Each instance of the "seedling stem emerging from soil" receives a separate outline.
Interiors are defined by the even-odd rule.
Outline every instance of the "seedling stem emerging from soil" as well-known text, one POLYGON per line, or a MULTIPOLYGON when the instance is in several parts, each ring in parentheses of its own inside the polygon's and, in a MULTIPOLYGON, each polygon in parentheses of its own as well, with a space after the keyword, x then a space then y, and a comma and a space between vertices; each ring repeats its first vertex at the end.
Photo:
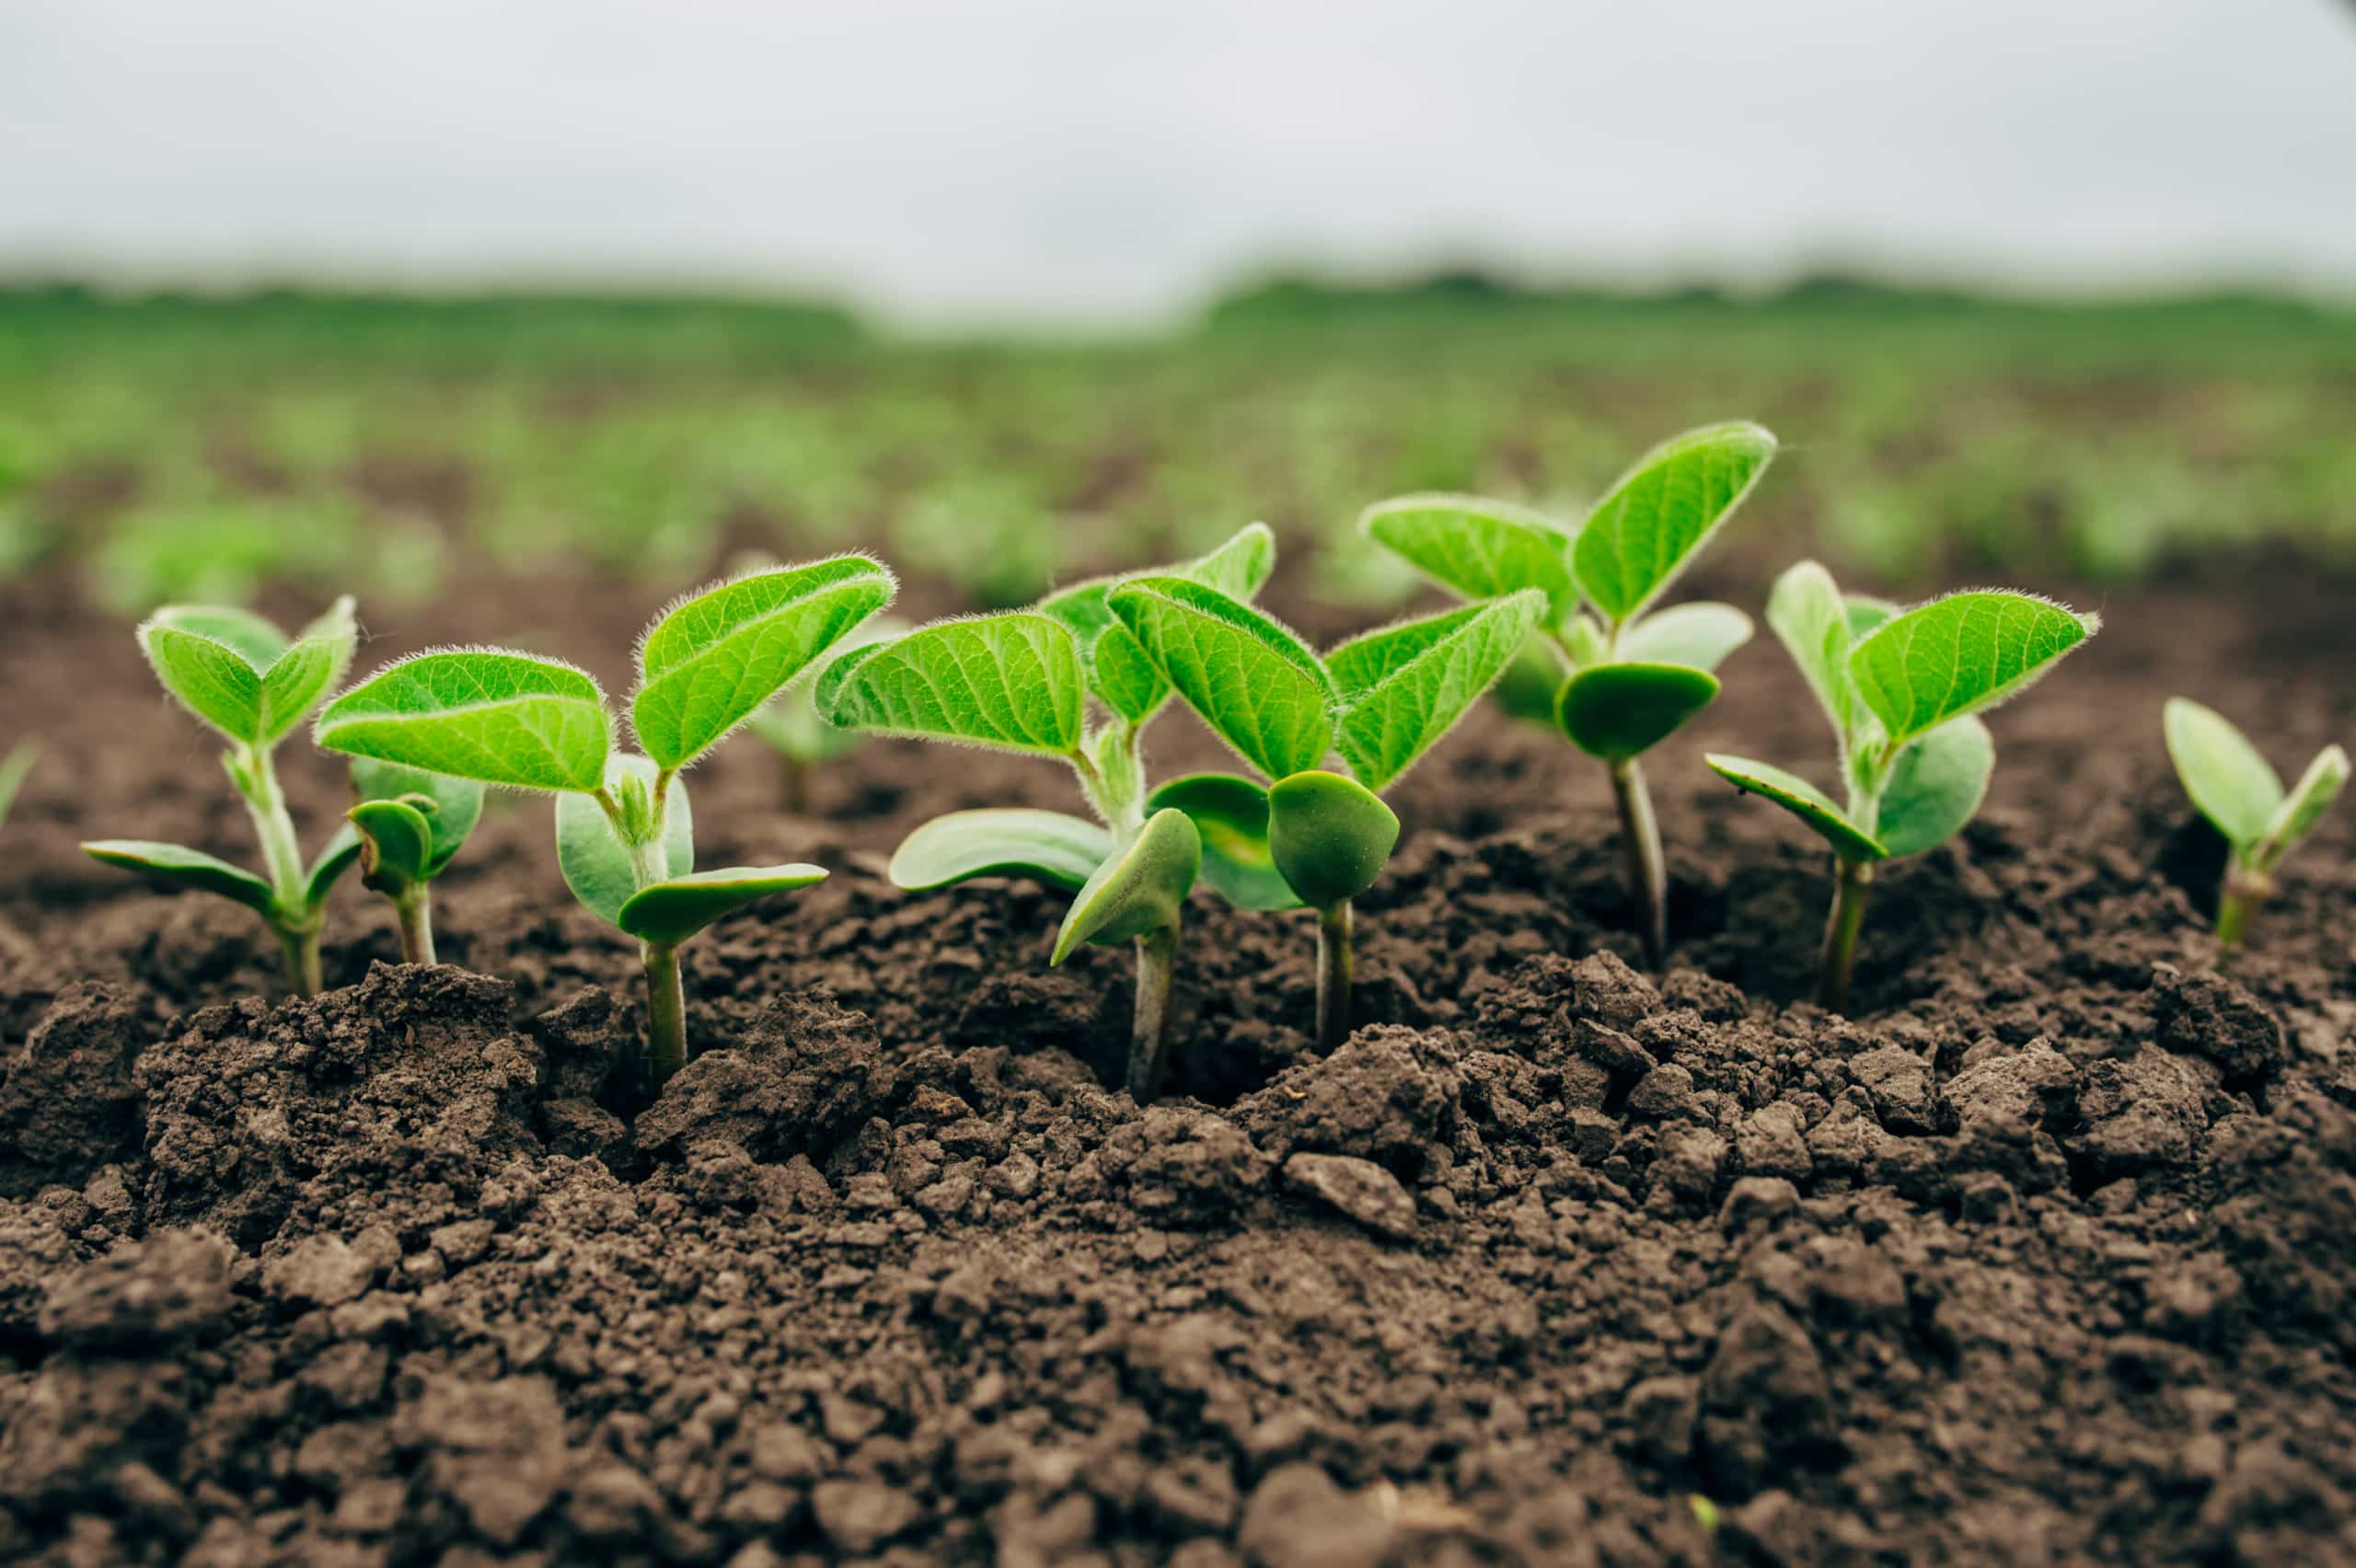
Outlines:
POLYGON ((2209 708, 2182 698, 2171 698, 2164 707, 2165 741, 2179 778, 2192 803, 2226 840, 2230 855, 2218 898, 2216 930, 2222 956, 2228 960, 2244 942, 2250 916, 2274 893, 2276 872, 2293 849, 2314 830, 2346 784, 2351 767, 2346 752, 2337 744, 2325 746, 2288 792, 2274 769, 2231 721, 2209 708))

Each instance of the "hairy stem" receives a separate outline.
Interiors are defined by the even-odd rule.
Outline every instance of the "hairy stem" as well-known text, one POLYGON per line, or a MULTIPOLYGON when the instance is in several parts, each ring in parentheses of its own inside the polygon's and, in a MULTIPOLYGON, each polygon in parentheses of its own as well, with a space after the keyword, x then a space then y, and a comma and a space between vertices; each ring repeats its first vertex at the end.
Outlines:
POLYGON ((1330 1053, 1346 1040, 1350 1032, 1350 996, 1354 971, 1352 904, 1346 899, 1319 909, 1318 940, 1317 1038, 1320 1050, 1330 1053))
POLYGON ((239 748, 237 766, 231 771, 254 823, 267 876, 279 905, 289 912, 303 909, 306 904, 305 872, 297 838, 270 751, 247 744, 239 748))
POLYGON ((1611 764, 1610 771, 1622 827, 1623 849, 1629 890, 1637 905, 1640 935, 1648 966, 1657 972, 1664 963, 1667 949, 1667 893, 1665 859, 1655 812, 1638 759, 1632 757, 1611 764))
POLYGON ((317 996, 323 988, 323 969, 320 951, 321 928, 317 920, 301 927, 275 925, 274 928, 281 941, 291 992, 297 997, 306 998, 317 996))
POLYGON ((1836 1012, 1846 1009, 1855 948, 1865 914, 1875 870, 1869 861, 1838 861, 1835 898, 1824 932, 1818 997, 1819 1004, 1836 1012))
POLYGON ((651 1090, 657 1090, 687 1063, 687 1052, 683 986, 676 947, 647 943, 641 945, 649 1009, 649 1038, 647 1066, 651 1090))
POLYGON ((1179 930, 1174 924, 1135 940, 1136 979, 1132 1040, 1127 1066, 1127 1087, 1135 1102, 1142 1108, 1159 1096, 1165 1073, 1172 994, 1179 930))
POLYGON ((431 915, 430 882, 413 882, 393 900, 398 937, 404 963, 432 966, 437 963, 431 915))

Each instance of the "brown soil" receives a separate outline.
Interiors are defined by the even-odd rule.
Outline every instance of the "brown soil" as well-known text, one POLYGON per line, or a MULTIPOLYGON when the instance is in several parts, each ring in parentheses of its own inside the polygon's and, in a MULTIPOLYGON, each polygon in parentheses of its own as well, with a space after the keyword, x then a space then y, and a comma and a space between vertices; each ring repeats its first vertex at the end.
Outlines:
MULTIPOLYGON (((703 860, 816 859, 836 876, 800 900, 728 922, 688 953, 695 1063, 634 1118, 611 1077, 638 1024, 629 950, 562 894, 543 801, 505 798, 440 892, 445 969, 398 968, 386 909, 352 882, 337 895, 325 997, 277 1007, 271 947, 242 910, 153 892, 76 856, 78 836, 142 834, 249 859, 244 823, 193 724, 166 709, 122 628, 41 584, 0 602, 7 730, 42 732, 50 752, 5 835, 0 985, 0 1556, 21 1562, 1183 1564, 2356 1562, 2356 812, 2344 810, 2305 853, 2233 979, 2213 976, 2200 915, 2219 852, 2176 795, 2158 740, 2158 701, 2179 689, 2243 718, 2286 766, 2356 728, 2347 604, 2290 575, 2266 594, 2120 598, 2094 649, 1995 721, 2004 755, 1992 807, 1961 840, 1886 876, 1848 1020, 1800 1003, 1826 889, 1822 865, 1780 814, 1715 786, 1695 755, 1726 746, 1806 765, 1827 749, 1820 724, 1772 643, 1738 654, 1726 701, 1651 765, 1671 847, 1677 951, 1658 982, 1634 974, 1602 779, 1561 745, 1484 714, 1396 793, 1411 836, 1362 912, 1362 1029, 1330 1058, 1313 1055, 1308 917, 1237 917, 1198 897, 1183 959, 1173 1098, 1142 1112, 1108 1089, 1126 1018, 1126 953, 1045 968, 1057 901, 1011 883, 907 898, 882 881, 882 858, 916 821, 958 805, 1076 802, 1046 765, 877 744, 822 779, 818 818, 780 815, 769 758, 741 740, 695 780, 703 860)), ((370 662, 442 639, 513 641, 580 659, 619 689, 641 594, 508 583, 375 633, 370 662)), ((297 744, 284 763, 309 839, 331 818, 335 768, 297 744)), ((1180 717, 1156 732, 1164 772, 1217 757, 1180 717)), ((1279 595, 1321 634, 1344 619, 1279 595)))

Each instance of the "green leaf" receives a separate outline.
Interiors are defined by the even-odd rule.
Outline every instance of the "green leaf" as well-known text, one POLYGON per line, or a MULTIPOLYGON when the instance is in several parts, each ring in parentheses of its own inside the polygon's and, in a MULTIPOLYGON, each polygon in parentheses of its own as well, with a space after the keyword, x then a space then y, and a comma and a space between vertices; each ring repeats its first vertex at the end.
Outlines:
POLYGON ((82 843, 83 851, 97 860, 184 887, 191 888, 232 899, 271 919, 276 917, 272 890, 262 878, 205 853, 179 846, 151 841, 103 840, 82 843))
POLYGON ((315 727, 315 740, 323 748, 491 784, 547 790, 594 791, 604 778, 612 740, 612 722, 595 681, 571 665, 494 648, 419 653, 391 664, 329 703, 315 727))
POLYGON ((1547 595, 1549 622, 1564 622, 1576 607, 1579 589, 1570 564, 1571 536, 1561 525, 1535 512, 1508 502, 1472 496, 1431 493, 1402 496, 1367 508, 1359 519, 1360 533, 1404 559, 1434 581, 1471 599, 1487 600, 1534 588, 1547 595))
POLYGON ((1806 780, 1769 764, 1711 753, 1703 758, 1709 767, 1739 790, 1758 795, 1785 809, 1830 843, 1837 854, 1847 861, 1870 863, 1889 858, 1885 846, 1853 824, 1836 803, 1806 780))
MULTIPOLYGON (((593 795, 568 791, 559 796, 555 813, 560 868, 571 891, 582 905, 608 922, 618 926, 623 906, 637 890, 628 851, 593 795)), ((693 871, 692 815, 684 781, 674 777, 666 793, 663 839, 664 862, 670 881, 686 877, 693 871)), ((651 791, 658 771, 652 760, 632 754, 615 754, 608 761, 606 781, 610 794, 618 794, 628 783, 651 791)))
POLYGON ((1500 708, 1515 719, 1553 727, 1555 721, 1556 698, 1565 677, 1565 660, 1550 640, 1542 636, 1528 639, 1500 676, 1491 694, 1500 708))
POLYGON ((1717 678, 1707 671, 1680 664, 1613 663, 1587 667, 1575 673, 1560 689, 1555 718, 1560 730, 1582 750, 1609 763, 1637 756, 1679 729, 1711 702, 1721 689, 1717 678))
POLYGON ((1831 574, 1819 562, 1801 561, 1781 573, 1771 590, 1765 616, 1770 627, 1794 660, 1830 720, 1845 753, 1862 711, 1847 670, 1855 638, 1849 608, 1831 574))
POLYGON ((1876 596, 1858 594, 1850 594, 1843 596, 1845 615, 1853 639, 1861 639, 1900 613, 1903 607, 1895 602, 1876 596))
POLYGON ((1359 895, 1380 879, 1397 840, 1401 824, 1388 805, 1357 781, 1322 770, 1309 770, 1279 779, 1269 790, 1269 841, 1272 857, 1284 878, 1307 904, 1322 908, 1359 895))
POLYGON ((2312 761, 2267 826, 2264 836, 2251 856, 2260 872, 2271 872, 2296 845, 2311 832, 2345 787, 2351 768, 2346 751, 2335 744, 2325 747, 2312 761))
POLYGON ((481 782, 432 773, 371 758, 355 758, 352 765, 352 783, 362 801, 396 800, 404 796, 422 796, 433 803, 428 817, 433 840, 422 875, 427 879, 439 875, 466 842, 480 818, 486 791, 481 782))
POLYGON ((305 879, 306 904, 314 911, 324 905, 336 882, 361 858, 363 844, 357 830, 350 822, 339 824, 309 868, 305 879))
POLYGON ((1265 523, 1253 522, 1180 572, 1235 599, 1248 600, 1255 596, 1273 571, 1276 559, 1275 534, 1265 523))
POLYGON ((1183 812, 1166 809, 1151 815, 1133 841, 1100 865, 1073 900, 1059 930, 1049 963, 1057 966, 1081 943, 1109 944, 1177 927, 1185 896, 1200 870, 1201 849, 1197 829, 1183 812))
POLYGON ((622 905, 615 923, 627 934, 656 946, 677 946, 720 918, 757 900, 803 888, 824 880, 829 873, 815 865, 795 863, 764 867, 732 867, 681 876, 652 885, 632 894, 622 905))
POLYGON ((682 768, 717 744, 824 653, 891 601, 896 587, 887 569, 866 556, 848 555, 801 566, 753 571, 700 591, 676 603, 658 618, 640 648, 641 680, 631 706, 634 729, 642 751, 665 769, 682 768))
POLYGON ((1923 852, 1950 838, 1973 818, 1984 800, 1996 757, 1992 737, 1982 720, 1969 716, 1942 725, 1914 739, 1899 752, 1880 798, 1875 836, 1891 859, 1923 852))
POLYGON ((1268 794, 1258 781, 1230 774, 1207 773, 1180 777, 1154 790, 1145 802, 1148 813, 1169 809, 1183 811, 1194 823, 1201 838, 1202 879, 1233 907, 1250 911, 1268 911, 1299 906, 1301 900, 1276 869, 1268 840, 1268 794))
POLYGON ((5 823, 17 797, 40 755, 40 746, 33 740, 22 740, 11 747, 5 758, 0 758, 0 823, 5 823))
POLYGON ((1334 747, 1334 687, 1325 668, 1292 632, 1251 607, 1188 578, 1155 577, 1126 581, 1109 594, 1107 604, 1169 681, 1221 739, 1266 777, 1276 778, 1318 765, 1334 747))
POLYGON ((1849 659, 1849 673, 1863 704, 1879 719, 1888 742, 1899 744, 1958 716, 1989 709, 2017 694, 2099 628, 2099 619, 2028 594, 2002 591, 1972 591, 1950 594, 1889 619, 1855 645, 1849 659))
POLYGON ((315 622, 262 673, 256 743, 266 747, 274 745, 291 732, 344 675, 355 651, 357 632, 351 617, 352 600, 346 595, 327 614, 315 622))
MULTIPOLYGON (((1066 623, 1080 642, 1086 685, 1106 707, 1134 726, 1143 724, 1169 699, 1172 688, 1131 634, 1111 612, 1105 598, 1121 578, 1103 577, 1074 584, 1041 601, 1037 609, 1066 623)), ((1274 566, 1275 536, 1265 524, 1253 523, 1192 564, 1150 574, 1188 577, 1237 599, 1249 599, 1263 585, 1274 566)))
POLYGON ((1084 687, 1077 640, 1060 620, 1036 612, 1008 612, 933 623, 895 640, 852 651, 826 667, 814 694, 819 709, 837 726, 882 733, 955 741, 1017 753, 1069 756, 1083 739, 1084 687))
POLYGON ((262 728, 262 686, 260 674, 237 650, 208 637, 150 619, 137 631, 143 647, 162 686, 193 714, 235 743, 252 744, 262 728))
POLYGON ((2184 698, 2170 698, 2164 706, 2164 733, 2169 755, 2190 801, 2236 851, 2246 850, 2261 839, 2286 799, 2278 774, 2234 724, 2214 710, 2184 698))
POLYGON ((1623 632, 1619 644, 1619 658, 1631 663, 1683 665, 1713 672, 1723 660, 1750 640, 1755 629, 1750 617, 1733 606, 1713 602, 1697 602, 1677 605, 1647 615, 1623 632))
POLYGON ((1113 836, 1100 824, 1060 813, 1018 808, 962 811, 935 818, 914 830, 895 851, 886 874, 896 887, 923 892, 982 877, 1027 877, 1070 892, 1079 889, 1113 851, 1113 836))
POLYGON ((1777 450, 1774 436, 1755 423, 1735 422, 1690 431, 1653 449, 1619 480, 1589 514, 1573 547, 1573 569, 1588 600, 1615 624, 1625 624, 1663 591, 1748 494, 1777 450))
POLYGON ((392 895, 427 878, 426 865, 433 852, 433 828, 426 813, 406 801, 379 800, 361 802, 346 814, 362 837, 364 881, 374 890, 392 895))
POLYGON ((201 636, 231 648, 257 671, 268 668, 287 648, 290 640, 279 627, 258 614, 237 606, 167 605, 154 611, 147 623, 201 636))
POLYGON ((1342 644, 1328 655, 1327 667, 1341 696, 1336 725, 1336 744, 1361 784, 1379 791, 1401 776, 1467 713, 1509 664, 1548 610, 1544 594, 1530 589, 1489 603, 1395 624, 1342 644))
MULTIPOLYGON (((795 679, 769 703, 754 713, 746 723, 764 742, 789 758, 804 763, 824 762, 848 754, 860 744, 861 735, 829 725, 819 712, 814 700, 815 676, 795 679)), ((904 636, 911 628, 907 623, 889 616, 877 615, 862 622, 835 645, 845 651, 904 636)))

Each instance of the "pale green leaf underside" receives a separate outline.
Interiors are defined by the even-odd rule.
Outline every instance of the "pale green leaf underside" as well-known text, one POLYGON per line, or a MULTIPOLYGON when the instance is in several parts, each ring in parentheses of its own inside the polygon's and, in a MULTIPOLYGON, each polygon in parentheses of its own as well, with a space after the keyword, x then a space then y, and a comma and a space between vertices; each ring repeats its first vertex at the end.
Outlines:
POLYGON ((1779 575, 1771 590, 1765 615, 1771 629, 1794 660, 1844 746, 1855 733, 1860 707, 1848 674, 1848 660, 1854 644, 1851 619, 1841 591, 1826 569, 1813 560, 1799 562, 1779 575))
POLYGON ((422 795, 434 801, 431 814, 432 846, 423 874, 429 878, 439 874, 460 849, 479 821, 486 791, 480 781, 448 777, 372 758, 354 758, 351 768, 353 786, 363 801, 394 800, 404 795, 422 795))
POLYGON ((1712 753, 1703 759, 1712 770, 1743 791, 1755 794, 1784 808, 1829 842, 1839 855, 1852 861, 1873 862, 1888 858, 1886 847, 1856 827, 1831 799, 1801 778, 1770 764, 1712 753))
POLYGON ((409 801, 397 800, 370 800, 356 805, 346 814, 365 843, 363 859, 367 882, 378 891, 397 894, 410 884, 429 880, 434 836, 429 815, 409 801))
POLYGON ((666 768, 684 767, 725 736, 830 648, 891 601, 895 589, 888 571, 870 559, 856 555, 742 576, 690 597, 666 613, 650 631, 641 651, 641 680, 631 707, 634 730, 645 754, 666 768))
POLYGON ((2325 747, 2311 762, 2271 820, 2255 853, 2259 870, 2271 871, 2314 828, 2339 794, 2350 778, 2350 765, 2347 753, 2337 744, 2325 747))
POLYGON ((1748 493, 1774 454, 1776 440, 1761 427, 1743 421, 1691 431, 1654 449, 1623 477, 1594 509, 1575 539, 1572 568, 1588 599, 1614 623, 1624 623, 1664 590, 1748 493))
POLYGON ((1256 912, 1299 907, 1302 901, 1276 869, 1268 838, 1268 790, 1257 781, 1236 775, 1207 773, 1182 776, 1157 788, 1145 801, 1147 813, 1172 808, 1187 813, 1201 837, 1201 879, 1233 907, 1256 912))
POLYGON ((2027 594, 2000 591, 1970 591, 1948 595, 1889 619, 1854 647, 1848 669, 1861 701, 1880 721, 1887 738, 1897 744, 1955 718, 1997 705, 2019 692, 2096 631, 2099 621, 2027 594))
POLYGON ((209 854, 169 843, 132 840, 102 840, 83 843, 82 850, 97 860, 165 881, 232 899, 267 917, 274 917, 274 898, 270 885, 262 878, 209 854))
POLYGON ((758 900, 804 888, 825 880, 828 873, 815 865, 792 863, 765 867, 732 867, 678 876, 636 892, 623 903, 614 922, 627 934, 653 944, 676 947, 719 919, 758 900))
POLYGON ((1681 665, 1713 672, 1727 656, 1749 641, 1755 631, 1750 616, 1731 605, 1707 601, 1683 604, 1651 613, 1625 630, 1619 642, 1618 657, 1628 662, 1681 665))
POLYGON ((1256 522, 1247 525, 1181 573, 1233 598, 1245 601, 1254 597, 1272 573, 1276 559, 1276 536, 1265 523, 1256 522))
POLYGON ((895 850, 886 872, 890 881, 906 891, 926 891, 981 877, 1027 877, 1070 891, 1079 889, 1113 851, 1112 835, 1100 824, 1061 813, 1019 808, 963 811, 935 818, 914 830, 895 850))
POLYGON ((1183 811, 1165 810, 1155 813, 1130 843, 1100 865, 1076 895, 1062 923, 1049 962, 1057 966, 1081 943, 1110 944, 1176 927, 1180 921, 1184 902, 1199 870, 1201 856, 1198 831, 1183 811))
POLYGON ((360 859, 362 848, 360 836, 352 824, 346 822, 340 824, 309 868, 305 880, 306 904, 314 909, 324 904, 334 883, 360 859))
POLYGON ((229 647, 258 671, 268 668, 287 648, 291 640, 277 625, 254 612, 233 606, 179 605, 160 607, 149 617, 147 624, 198 635, 229 647))
POLYGON ((1875 835, 1890 858, 1922 853, 1950 838, 1973 818, 1984 800, 1996 757, 1992 737, 1983 721, 1969 715, 1942 725, 1914 739, 1898 753, 1880 799, 1875 835))
POLYGON ((853 651, 826 668, 815 695, 821 711, 836 725, 873 732, 958 741, 1004 751, 1065 756, 1081 743, 1085 695, 1078 644, 1069 629, 1056 617, 1034 612, 1011 612, 936 623, 893 640, 853 651))
POLYGON ((1393 627, 1335 650, 1332 670, 1346 694, 1338 713, 1335 742, 1360 783, 1378 791, 1398 778, 1469 711, 1509 663, 1549 609, 1545 594, 1531 589, 1492 603, 1393 627))
POLYGON ((2164 706, 2164 733, 2168 753, 2190 801, 2236 850, 2245 850, 2261 839, 2286 799, 2279 776, 2236 726, 2212 709, 2182 698, 2170 698, 2164 706))
MULTIPOLYGON (((590 793, 566 792, 558 797, 555 817, 560 869, 571 891, 582 905, 609 923, 618 925, 622 906, 637 890, 628 851, 614 832, 608 818, 590 793)), ((684 779, 673 778, 666 795, 664 825, 664 863, 672 881, 689 875, 694 870, 692 813, 684 779)), ((618 787, 627 776, 651 790, 658 770, 649 758, 618 753, 608 759, 606 781, 618 787)))
POLYGON ((1442 585, 1472 599, 1488 600, 1532 587, 1547 594, 1552 621, 1566 619, 1576 606, 1579 590, 1570 564, 1571 536, 1561 525, 1529 509, 1477 496, 1416 493, 1379 503, 1361 513, 1359 531, 1442 585))
POLYGON ((1272 779, 1317 766, 1334 747, 1333 686, 1323 666, 1293 634, 1268 617, 1214 589, 1181 577, 1135 579, 1116 586, 1107 603, 1168 680, 1218 735, 1247 761, 1272 779))
POLYGON ((592 791, 601 784, 611 744, 611 721, 595 681, 570 666, 498 649, 422 653, 396 663, 329 703, 316 726, 315 738, 321 747, 486 783, 548 790, 592 791))

